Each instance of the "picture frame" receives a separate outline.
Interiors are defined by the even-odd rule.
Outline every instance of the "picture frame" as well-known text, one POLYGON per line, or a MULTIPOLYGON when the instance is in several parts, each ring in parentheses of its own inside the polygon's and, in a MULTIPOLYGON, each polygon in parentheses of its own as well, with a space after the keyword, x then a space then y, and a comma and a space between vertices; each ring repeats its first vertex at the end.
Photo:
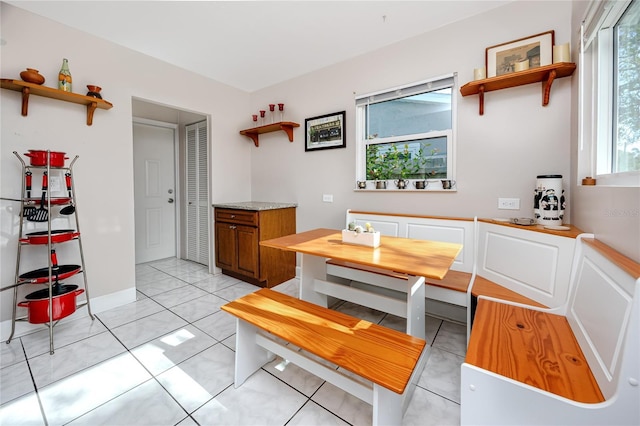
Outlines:
POLYGON ((305 151, 312 151, 339 148, 346 148, 346 111, 333 113, 305 119, 305 151))
POLYGON ((485 57, 485 62, 488 78, 508 74, 514 72, 514 63, 529 59, 529 69, 552 64, 554 39, 554 30, 546 32, 500 44, 486 48, 485 57))

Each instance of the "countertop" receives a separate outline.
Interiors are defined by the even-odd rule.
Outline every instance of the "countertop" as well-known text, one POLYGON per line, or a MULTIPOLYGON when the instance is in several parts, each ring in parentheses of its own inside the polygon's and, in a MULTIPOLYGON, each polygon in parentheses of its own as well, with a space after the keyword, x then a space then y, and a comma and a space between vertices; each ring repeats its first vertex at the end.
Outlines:
POLYGON ((212 204, 213 207, 220 208, 239 209, 243 210, 258 211, 297 207, 297 203, 288 203, 268 202, 248 201, 246 202, 236 202, 230 203, 212 204))

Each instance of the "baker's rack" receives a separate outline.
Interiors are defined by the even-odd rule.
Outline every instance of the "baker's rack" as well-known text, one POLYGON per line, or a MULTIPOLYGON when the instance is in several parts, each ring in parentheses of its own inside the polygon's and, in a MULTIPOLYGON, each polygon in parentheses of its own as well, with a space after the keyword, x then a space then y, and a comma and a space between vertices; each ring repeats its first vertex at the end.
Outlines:
MULTIPOLYGON (((12 152, 18 159, 22 166, 22 171, 21 179, 22 183, 19 216, 18 242, 15 275, 14 284, 1 288, 0 291, 13 288, 13 300, 11 333, 6 343, 10 343, 15 333, 15 321, 26 321, 25 317, 17 318, 18 296, 18 287, 24 284, 29 284, 35 281, 21 278, 20 270, 22 247, 29 244, 23 240, 24 221, 29 219, 25 216, 25 207, 33 201, 29 198, 25 198, 26 192, 26 182, 22 177, 33 170, 39 170, 51 177, 51 171, 62 172, 71 179, 70 182, 74 182, 73 177, 73 167, 79 156, 75 156, 68 167, 51 167, 51 151, 46 150, 46 164, 43 166, 27 165, 20 155, 16 151, 12 152)), ((50 346, 50 354, 54 354, 54 327, 60 320, 73 313, 75 309, 70 313, 54 320, 53 305, 53 279, 55 274, 57 284, 58 278, 54 271, 53 256, 48 255, 53 252, 53 245, 59 242, 52 242, 52 209, 51 186, 47 185, 46 189, 41 192, 46 192, 47 224, 46 234, 47 238, 48 280, 42 284, 48 285, 48 321, 44 324, 48 326, 50 346)), ((76 309, 86 305, 89 317, 93 321, 94 317, 91 311, 87 277, 79 222, 75 189, 69 189, 70 193, 69 202, 74 208, 73 214, 75 221, 76 231, 72 240, 77 240, 80 256, 80 270, 72 274, 82 273, 86 301, 76 305, 76 309)))

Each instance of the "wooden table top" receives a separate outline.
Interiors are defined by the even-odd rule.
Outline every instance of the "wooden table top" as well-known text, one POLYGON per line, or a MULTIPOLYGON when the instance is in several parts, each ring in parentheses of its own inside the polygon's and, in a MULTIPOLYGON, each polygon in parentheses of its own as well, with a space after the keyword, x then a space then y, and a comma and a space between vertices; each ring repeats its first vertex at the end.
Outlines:
POLYGON ((262 246, 291 251, 323 257, 337 259, 411 275, 435 279, 443 279, 462 248, 461 244, 385 236, 381 236, 381 245, 376 248, 342 243, 341 231, 332 229, 320 228, 313 230, 260 242, 262 246))

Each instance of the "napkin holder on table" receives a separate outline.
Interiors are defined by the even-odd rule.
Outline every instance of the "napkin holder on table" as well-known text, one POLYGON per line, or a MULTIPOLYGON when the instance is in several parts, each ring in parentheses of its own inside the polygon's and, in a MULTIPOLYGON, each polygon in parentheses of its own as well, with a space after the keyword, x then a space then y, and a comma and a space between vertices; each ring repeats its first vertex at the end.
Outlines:
POLYGON ((345 243, 366 246, 374 248, 380 246, 380 232, 357 232, 344 229, 342 232, 342 242, 345 243))

